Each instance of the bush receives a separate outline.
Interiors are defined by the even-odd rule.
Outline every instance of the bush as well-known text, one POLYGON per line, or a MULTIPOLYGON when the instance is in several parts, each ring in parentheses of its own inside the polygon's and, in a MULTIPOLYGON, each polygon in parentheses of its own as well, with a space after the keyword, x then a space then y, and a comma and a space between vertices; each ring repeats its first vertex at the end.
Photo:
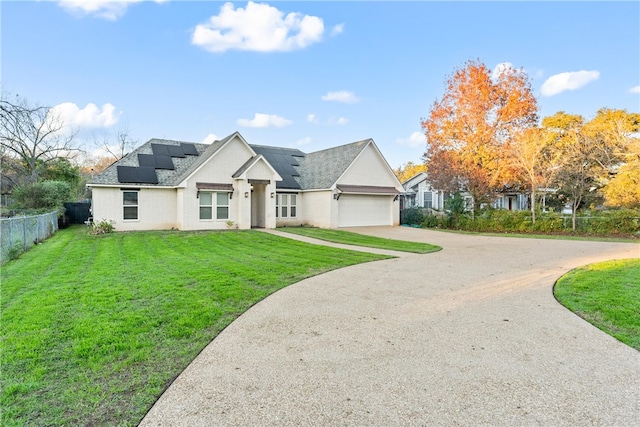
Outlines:
POLYGON ((68 182, 60 181, 43 181, 33 184, 22 185, 16 188, 13 193, 16 201, 14 207, 21 209, 39 210, 41 209, 50 211, 54 209, 58 211, 59 216, 65 213, 64 203, 72 199, 72 189, 68 182))
MULTIPOLYGON (((480 211, 473 219, 469 213, 459 214, 449 212, 443 217, 425 217, 422 226, 427 228, 434 227, 481 232, 514 232, 563 233, 572 232, 571 225, 571 217, 555 213, 537 213, 535 225, 529 211, 510 211, 490 208, 480 211)), ((585 211, 578 217, 577 232, 596 235, 619 235, 640 234, 640 210, 622 209, 607 211, 585 211)))
POLYGON ((400 211, 400 223, 406 225, 421 225, 424 219, 424 215, 419 208, 408 208, 400 211))
POLYGON ((589 212, 582 219, 579 230, 586 233, 593 234, 625 234, 636 233, 640 231, 640 211, 629 209, 594 212, 589 212))
POLYGON ((113 232, 115 228, 112 223, 113 222, 109 221, 103 219, 98 223, 93 223, 91 226, 91 231, 90 229, 91 234, 96 235, 106 234, 111 233, 113 232))
POLYGON ((426 228, 435 228, 439 227, 439 219, 437 216, 430 214, 426 215, 425 215, 423 220, 421 224, 421 227, 426 228))

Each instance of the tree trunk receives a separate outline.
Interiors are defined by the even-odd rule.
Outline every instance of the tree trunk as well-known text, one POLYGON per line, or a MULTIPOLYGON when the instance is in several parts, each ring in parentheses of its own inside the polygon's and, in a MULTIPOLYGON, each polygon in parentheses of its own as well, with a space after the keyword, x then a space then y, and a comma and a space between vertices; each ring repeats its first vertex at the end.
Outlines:
POLYGON ((536 189, 532 188, 531 195, 531 206, 532 220, 532 224, 535 224, 536 220, 535 205, 535 190, 536 189))

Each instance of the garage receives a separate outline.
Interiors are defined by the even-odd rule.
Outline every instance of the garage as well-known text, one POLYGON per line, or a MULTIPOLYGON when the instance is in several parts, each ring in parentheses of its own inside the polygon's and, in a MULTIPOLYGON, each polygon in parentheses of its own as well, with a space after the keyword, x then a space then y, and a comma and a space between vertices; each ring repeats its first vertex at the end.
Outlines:
POLYGON ((393 208, 398 209, 398 205, 393 202, 397 196, 398 192, 394 187, 350 186, 341 185, 336 188, 340 191, 338 202, 338 227, 369 226, 381 226, 393 225, 393 208))

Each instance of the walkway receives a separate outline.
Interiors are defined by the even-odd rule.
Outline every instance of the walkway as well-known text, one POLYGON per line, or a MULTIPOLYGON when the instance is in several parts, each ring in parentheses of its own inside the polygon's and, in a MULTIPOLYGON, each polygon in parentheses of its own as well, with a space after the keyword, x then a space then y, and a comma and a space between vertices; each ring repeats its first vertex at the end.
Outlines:
POLYGON ((608 336, 560 306, 551 294, 554 281, 570 269, 600 260, 640 257, 640 245, 634 244, 473 236, 398 227, 351 229, 371 235, 439 244, 444 250, 426 255, 405 254, 398 258, 359 265, 316 276, 282 290, 259 303, 225 329, 174 382, 144 419, 140 426, 364 426, 479 425, 630 426, 640 424, 640 353, 608 336))

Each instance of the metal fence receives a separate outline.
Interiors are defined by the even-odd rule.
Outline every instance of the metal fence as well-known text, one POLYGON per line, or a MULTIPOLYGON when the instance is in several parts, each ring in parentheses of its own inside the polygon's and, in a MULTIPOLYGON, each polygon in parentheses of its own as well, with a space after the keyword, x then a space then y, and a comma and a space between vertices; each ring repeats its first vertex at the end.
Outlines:
POLYGON ((58 230, 58 213, 55 211, 50 213, 39 215, 4 218, 0 218, 0 262, 3 263, 12 257, 10 256, 17 251, 22 252, 27 250, 36 243, 41 242, 50 237, 58 230))

